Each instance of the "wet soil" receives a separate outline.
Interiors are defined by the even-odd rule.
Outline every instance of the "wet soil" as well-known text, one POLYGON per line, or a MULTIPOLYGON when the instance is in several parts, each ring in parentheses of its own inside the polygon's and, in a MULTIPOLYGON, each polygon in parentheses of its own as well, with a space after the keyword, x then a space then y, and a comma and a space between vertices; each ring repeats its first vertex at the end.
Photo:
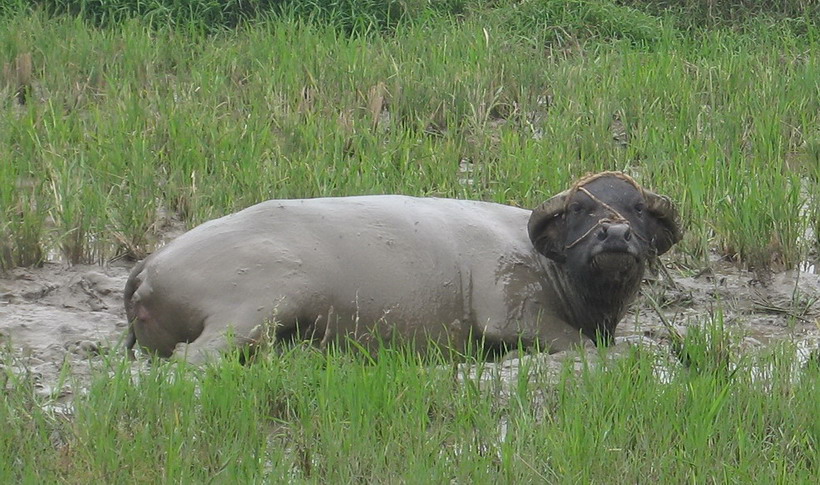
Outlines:
MULTIPOLYGON (((25 373, 34 380, 37 392, 56 401, 69 401, 78 387, 86 386, 94 367, 99 367, 107 353, 123 352, 122 343, 127 326, 122 298, 124 285, 133 263, 122 262, 105 266, 69 266, 57 263, 49 263, 40 268, 18 268, 0 275, 0 364, 15 373, 25 373)), ((728 263, 716 261, 706 270, 689 276, 674 270, 660 272, 660 276, 645 283, 640 296, 617 330, 615 349, 636 345, 667 346, 670 340, 670 331, 664 320, 681 334, 690 326, 704 324, 712 315, 721 314, 726 327, 737 335, 743 347, 755 348, 786 340, 795 342, 805 358, 820 349, 820 274, 795 270, 768 275, 764 278, 728 263)), ((514 360, 499 365, 504 368, 516 366, 514 360)), ((561 356, 550 356, 557 363, 561 356)))

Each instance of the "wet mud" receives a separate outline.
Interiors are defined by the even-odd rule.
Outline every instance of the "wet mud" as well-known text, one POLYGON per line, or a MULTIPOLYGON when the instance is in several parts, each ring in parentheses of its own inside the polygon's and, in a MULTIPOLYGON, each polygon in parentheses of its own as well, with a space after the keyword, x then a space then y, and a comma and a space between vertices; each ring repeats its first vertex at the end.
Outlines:
MULTIPOLYGON (((49 263, 40 268, 18 268, 0 275, 0 362, 5 372, 24 373, 34 381, 36 392, 57 402, 67 402, 88 383, 95 368, 101 367, 107 354, 124 352, 122 344, 127 325, 123 304, 123 288, 133 263, 121 263, 104 266, 69 266, 57 263, 49 263)), ((713 315, 722 315, 725 327, 735 334, 742 348, 754 349, 782 341, 790 341, 796 343, 803 360, 817 354, 820 347, 820 274, 795 270, 768 275, 762 279, 757 274, 740 269, 732 264, 717 261, 700 273, 688 275, 672 270, 668 271, 671 277, 653 277, 643 284, 641 293, 616 331, 615 352, 633 345, 669 346, 671 330, 661 322, 665 321, 682 334, 691 326, 704 324, 713 315)), ((518 358, 497 364, 502 373, 515 376, 518 358)), ((567 352, 541 358, 556 364, 567 358, 577 358, 577 354, 567 352)), ((134 364, 135 369, 144 364, 144 358, 134 364)), ((6 385, 12 385, 13 380, 5 379, 6 385)))

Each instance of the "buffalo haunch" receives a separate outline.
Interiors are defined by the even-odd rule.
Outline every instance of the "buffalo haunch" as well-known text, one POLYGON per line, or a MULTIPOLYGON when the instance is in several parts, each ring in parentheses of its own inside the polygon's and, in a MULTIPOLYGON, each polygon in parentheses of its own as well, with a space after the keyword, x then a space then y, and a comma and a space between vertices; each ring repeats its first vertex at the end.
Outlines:
POLYGON ((267 201, 194 228, 136 265, 125 287, 125 305, 129 322, 128 349, 136 343, 152 353, 200 362, 234 346, 252 345, 265 337, 310 339, 320 344, 350 338, 366 346, 395 341, 410 343, 423 350, 430 341, 453 349, 481 346, 535 347, 550 351, 563 350, 588 338, 608 342, 639 288, 647 261, 666 251, 681 238, 675 208, 668 198, 649 192, 623 173, 607 172, 589 176, 532 210, 476 201, 396 196, 392 195, 267 201))

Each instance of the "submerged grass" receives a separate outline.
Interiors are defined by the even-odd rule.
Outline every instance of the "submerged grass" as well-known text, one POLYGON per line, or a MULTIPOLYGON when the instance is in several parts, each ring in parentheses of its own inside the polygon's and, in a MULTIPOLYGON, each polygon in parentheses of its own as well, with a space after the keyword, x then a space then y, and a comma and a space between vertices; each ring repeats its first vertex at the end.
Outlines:
MULTIPOLYGON (((298 347, 267 355, 246 367, 233 358, 200 371, 164 361, 135 376, 128 361, 112 358, 100 367, 88 392, 74 399, 72 419, 65 419, 34 394, 30 380, 6 371, 5 378, 16 391, 3 397, 0 414, 7 427, 0 437, 0 452, 15 459, 0 462, 0 477, 5 482, 111 481, 168 482, 249 481, 348 483, 355 482, 610 482, 629 483, 647 480, 682 482, 728 481, 779 483, 813 483, 818 477, 818 372, 814 366, 794 374, 793 352, 783 348, 746 359, 729 373, 703 367, 670 365, 666 356, 638 347, 625 356, 575 371, 569 366, 556 373, 534 364, 509 387, 509 396, 499 396, 489 368, 478 374, 402 351, 382 352, 376 361, 350 353, 298 347)), ((692 357, 711 353, 709 340, 691 338, 688 343, 692 357)))

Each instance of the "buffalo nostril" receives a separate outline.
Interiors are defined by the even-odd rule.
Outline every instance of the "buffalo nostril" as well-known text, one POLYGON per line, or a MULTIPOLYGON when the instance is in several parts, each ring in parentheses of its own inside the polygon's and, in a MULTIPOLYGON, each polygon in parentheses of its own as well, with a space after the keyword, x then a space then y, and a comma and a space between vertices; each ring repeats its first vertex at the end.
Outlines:
POLYGON ((600 229, 597 234, 597 238, 602 241, 606 239, 608 236, 608 231, 610 224, 606 223, 604 223, 600 225, 600 229))
POLYGON ((598 240, 603 241, 608 239, 613 240, 617 240, 630 241, 632 237, 631 228, 629 224, 621 223, 601 223, 599 226, 599 230, 595 233, 598 240))

